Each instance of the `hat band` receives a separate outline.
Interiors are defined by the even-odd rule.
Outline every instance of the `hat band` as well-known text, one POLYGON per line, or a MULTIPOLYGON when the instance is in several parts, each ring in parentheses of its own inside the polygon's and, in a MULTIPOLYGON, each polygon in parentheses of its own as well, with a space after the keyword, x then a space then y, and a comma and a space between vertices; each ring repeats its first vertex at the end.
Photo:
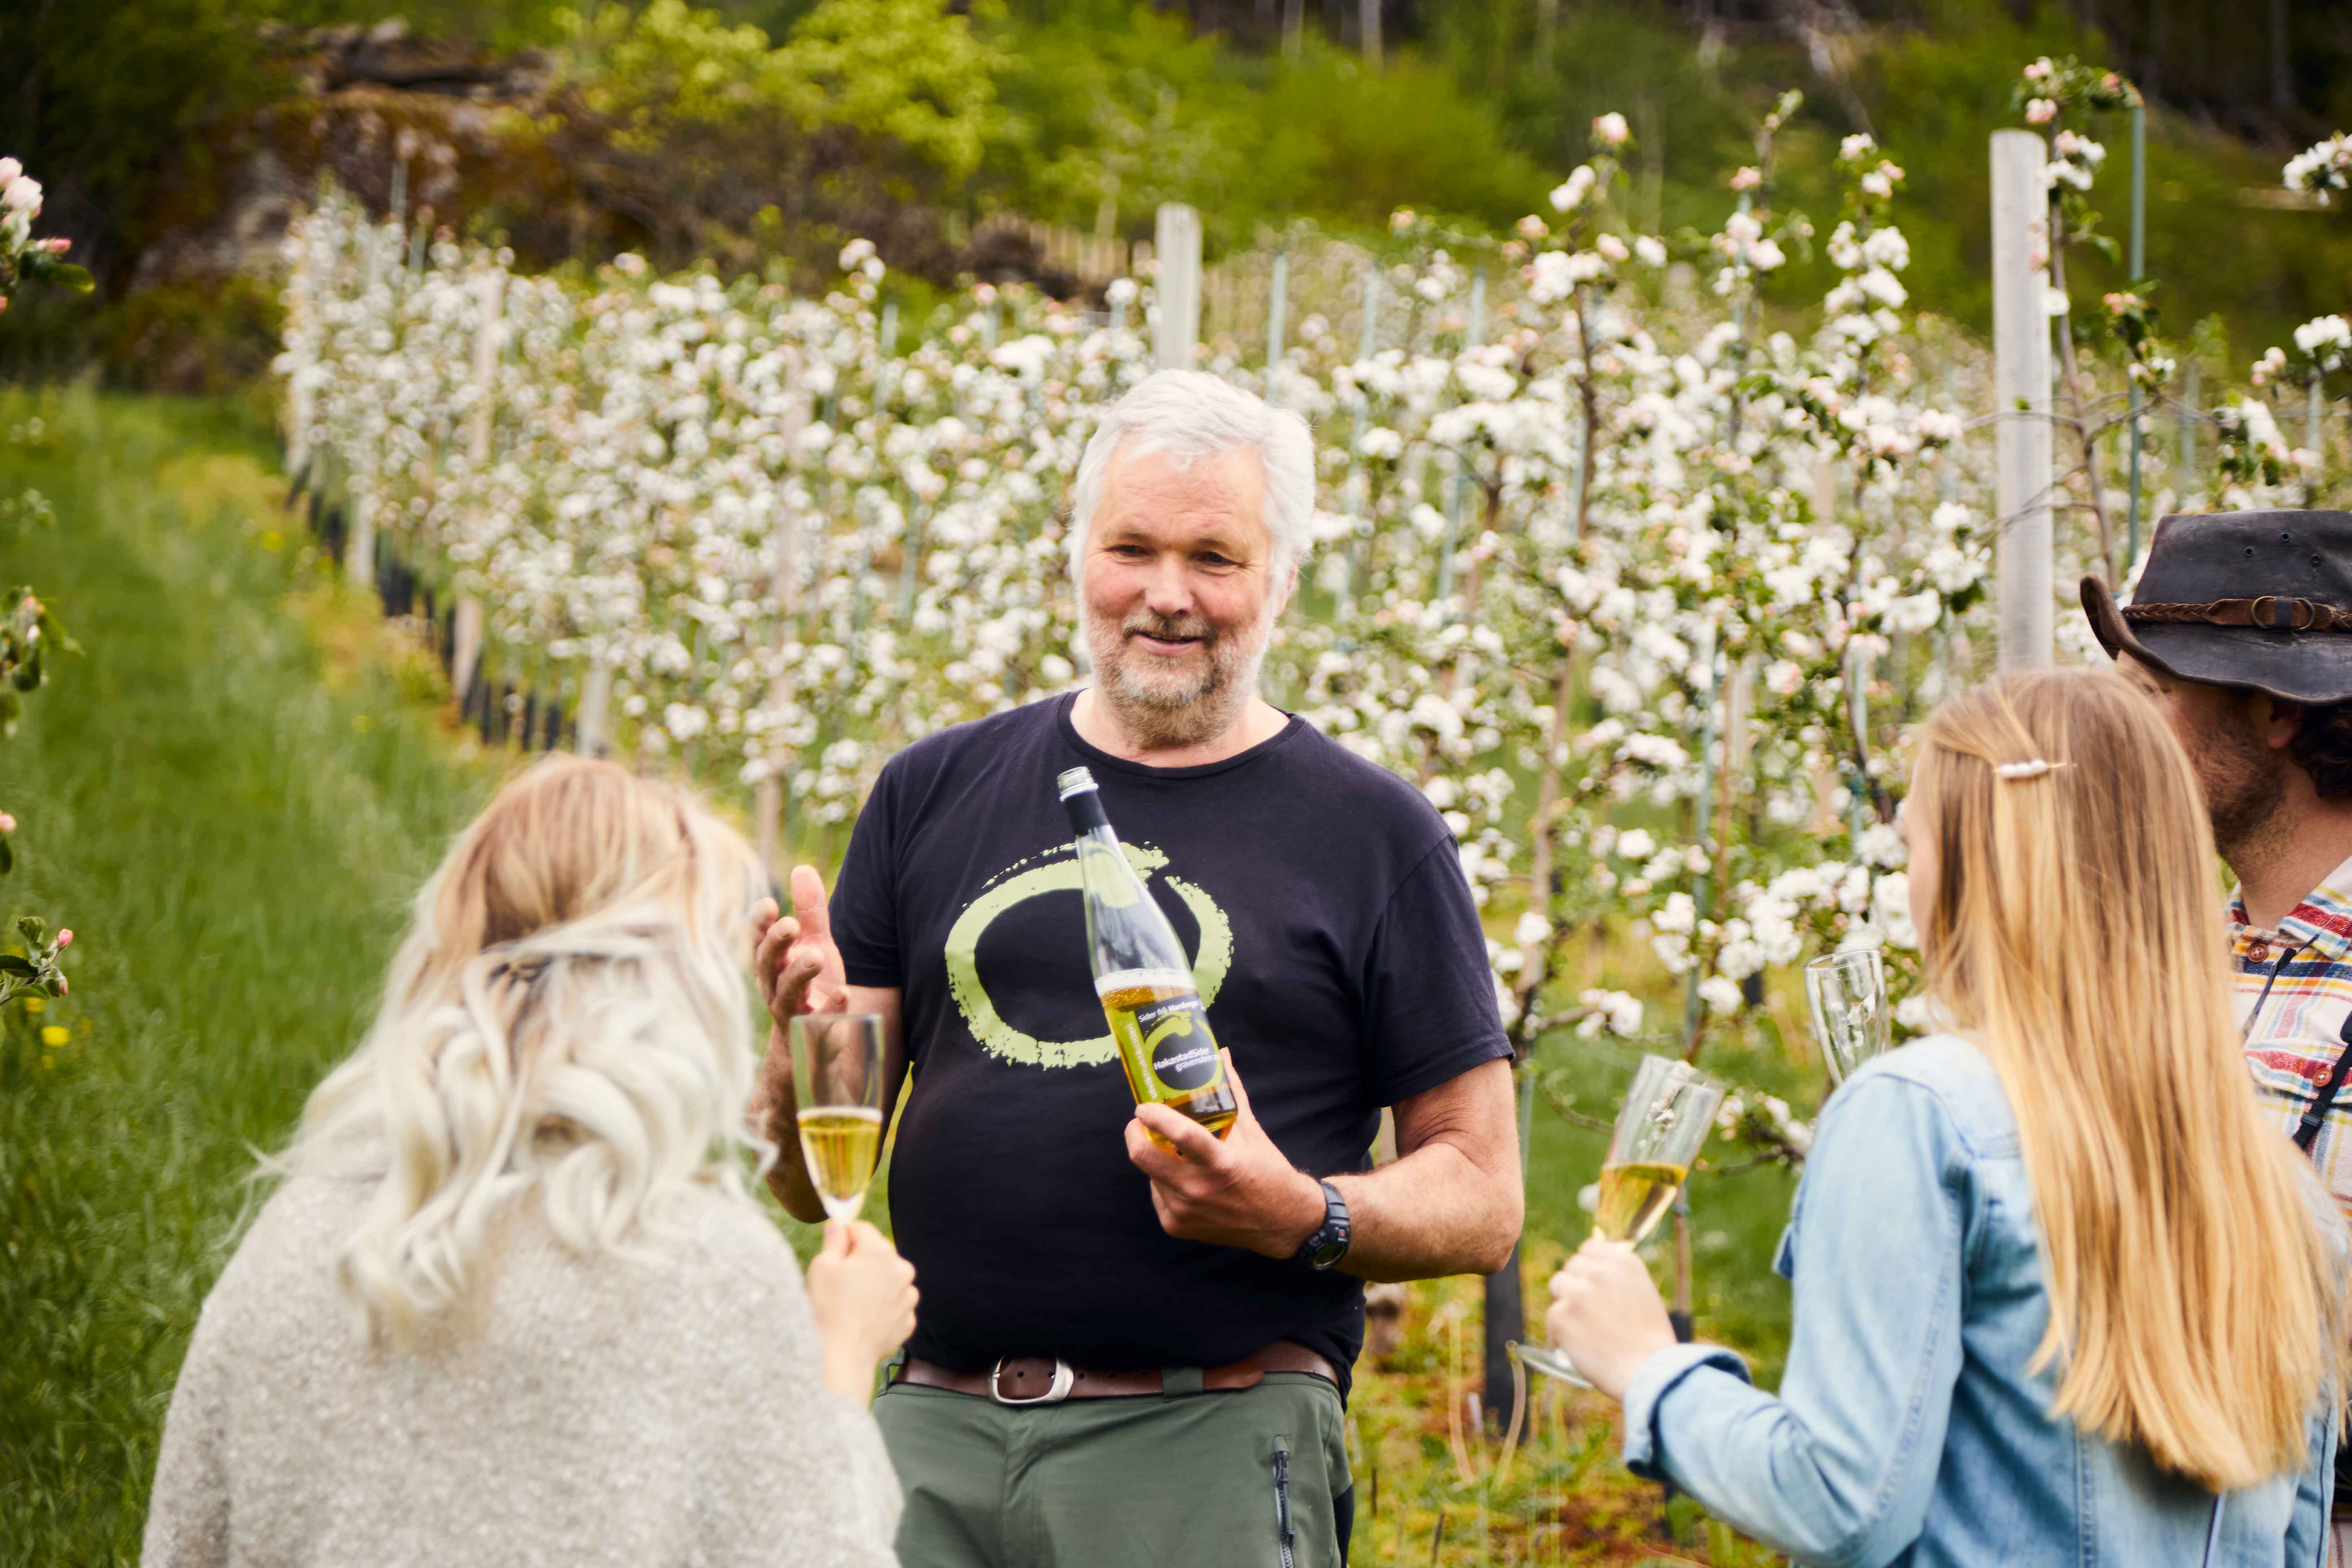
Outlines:
POLYGON ((2127 624, 2199 624, 2229 626, 2247 626, 2287 632, 2352 632, 2352 611, 2304 598, 2265 595, 2260 597, 2219 600, 2205 604, 2134 604, 2120 611, 2127 624))

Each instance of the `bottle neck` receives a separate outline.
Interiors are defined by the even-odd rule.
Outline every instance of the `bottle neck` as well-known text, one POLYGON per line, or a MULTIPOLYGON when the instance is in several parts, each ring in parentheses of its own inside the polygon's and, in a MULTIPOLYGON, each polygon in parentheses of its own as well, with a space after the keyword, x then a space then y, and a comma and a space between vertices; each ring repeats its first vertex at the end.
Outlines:
POLYGON ((1066 798, 1065 804, 1074 835, 1079 837, 1097 837, 1112 843, 1117 842, 1097 790, 1087 789, 1075 792, 1066 798))

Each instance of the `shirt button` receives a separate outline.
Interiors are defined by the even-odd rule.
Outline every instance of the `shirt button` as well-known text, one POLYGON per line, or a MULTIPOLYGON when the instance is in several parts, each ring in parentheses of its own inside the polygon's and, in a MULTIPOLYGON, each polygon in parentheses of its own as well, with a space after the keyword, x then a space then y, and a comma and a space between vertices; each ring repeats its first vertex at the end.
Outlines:
POLYGON ((2246 949, 2246 957, 2254 963, 2267 962, 2270 952, 2268 942, 2261 940, 2254 940, 2249 943, 2246 949))

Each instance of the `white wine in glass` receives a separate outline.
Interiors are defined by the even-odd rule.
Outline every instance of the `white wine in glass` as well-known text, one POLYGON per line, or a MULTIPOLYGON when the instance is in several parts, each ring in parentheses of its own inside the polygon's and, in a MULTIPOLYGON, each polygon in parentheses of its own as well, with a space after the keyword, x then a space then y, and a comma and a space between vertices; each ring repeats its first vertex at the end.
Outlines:
MULTIPOLYGON (((1670 1210, 1709 1131, 1725 1093, 1720 1086, 1681 1060, 1644 1055, 1618 1116, 1601 1174, 1592 1235, 1603 1239, 1638 1245, 1670 1210)), ((1550 1347, 1515 1345, 1510 1350, 1527 1367, 1579 1386, 1591 1387, 1565 1354, 1550 1347)))
POLYGON ((860 1106, 804 1109, 797 1112, 799 1138, 813 1183, 829 1216, 844 1222, 857 1216, 875 1172, 883 1132, 880 1110, 860 1106))
POLYGON ((885 1111, 881 1104, 881 1016, 868 1014, 808 1014, 791 1020, 790 1030, 799 1140, 809 1175, 827 1215, 837 1223, 856 1218, 876 1170, 884 1132, 885 1111))
POLYGON ((1646 1237, 1670 1209, 1687 1175, 1687 1165, 1652 1162, 1603 1166, 1601 1177, 1592 1234, 1608 1240, 1637 1243, 1646 1237))

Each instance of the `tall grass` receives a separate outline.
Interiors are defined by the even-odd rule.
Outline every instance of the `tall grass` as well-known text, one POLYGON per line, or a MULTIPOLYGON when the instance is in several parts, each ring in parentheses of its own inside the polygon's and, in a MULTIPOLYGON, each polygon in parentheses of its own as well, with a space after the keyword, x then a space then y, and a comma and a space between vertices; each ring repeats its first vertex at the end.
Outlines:
POLYGON ((294 520, 278 513, 264 439, 207 406, 13 395, 0 400, 0 497, 38 488, 58 510, 57 526, 0 542, 0 578, 38 585, 88 652, 59 662, 15 741, 0 744, 0 804, 19 818, 20 868, 0 889, 0 908, 38 911, 75 930, 69 996, 0 1021, 0 1564, 99 1563, 134 1560, 161 1420, 189 1331, 245 1200, 254 1149, 281 1142, 314 1079, 355 1037, 415 882, 484 795, 492 770, 461 763, 436 731, 425 674, 373 645, 385 636, 356 605, 336 614, 294 520), (63 1046, 42 1045, 42 1026, 68 1030, 63 1046))

